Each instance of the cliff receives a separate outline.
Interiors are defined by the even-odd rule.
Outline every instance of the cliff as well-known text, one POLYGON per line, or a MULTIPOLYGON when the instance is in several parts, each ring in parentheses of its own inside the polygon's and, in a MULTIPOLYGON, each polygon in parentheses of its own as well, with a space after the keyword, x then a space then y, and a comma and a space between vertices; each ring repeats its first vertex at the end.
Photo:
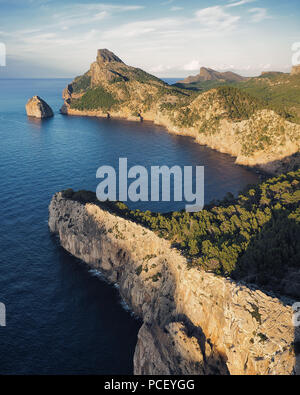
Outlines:
MULTIPOLYGON (((169 132, 194 137, 197 142, 236 157, 239 164, 256 167, 274 174, 290 170, 300 165, 300 159, 298 155, 300 143, 300 125, 290 122, 291 116, 285 110, 283 105, 274 109, 267 104, 234 88, 216 88, 204 93, 197 92, 168 85, 157 78, 139 69, 127 65, 115 55, 107 50, 99 50, 96 62, 92 63, 89 71, 81 77, 77 77, 63 92, 64 104, 61 110, 63 114, 82 116, 111 117, 125 118, 129 120, 149 120, 166 127, 169 132)), ((204 79, 204 74, 210 71, 202 72, 204 79)))
POLYGON ((292 68, 291 75, 299 75, 300 73, 300 65, 296 65, 298 66, 293 66, 292 68))
POLYGON ((29 100, 26 105, 26 111, 28 116, 38 118, 40 119, 53 117, 54 115, 52 110, 50 106, 42 99, 38 96, 35 96, 30 99, 29 100))
POLYGON ((236 283, 228 279, 195 269, 189 269, 185 258, 170 246, 169 242, 156 236, 153 232, 135 223, 119 217, 94 204, 85 204, 65 198, 61 192, 53 197, 49 209, 49 226, 51 231, 57 233, 63 248, 95 269, 100 270, 111 283, 118 284, 120 293, 135 313, 143 319, 143 325, 139 333, 134 359, 135 374, 246 374, 292 374, 298 371, 299 362, 295 355, 294 344, 298 344, 300 338, 292 325, 292 309, 286 300, 269 296, 256 288, 236 283))

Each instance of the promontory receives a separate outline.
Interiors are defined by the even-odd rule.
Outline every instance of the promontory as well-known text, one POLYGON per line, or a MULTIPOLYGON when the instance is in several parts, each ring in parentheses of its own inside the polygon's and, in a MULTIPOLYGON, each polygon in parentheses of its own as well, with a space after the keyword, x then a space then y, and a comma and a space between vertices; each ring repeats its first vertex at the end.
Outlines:
POLYGON ((238 164, 256 167, 272 174, 293 170, 300 164, 299 148, 300 144, 300 102, 291 102, 289 92, 295 97, 294 92, 300 85, 300 75, 293 70, 293 75, 286 74, 282 76, 266 75, 260 78, 237 81, 234 86, 217 86, 212 89, 201 91, 169 85, 158 78, 140 69, 126 65, 120 58, 107 49, 98 50, 97 60, 92 64, 88 72, 74 80, 63 92, 64 104, 61 110, 62 114, 85 116, 107 117, 111 118, 118 117, 130 120, 149 120, 166 127, 169 132, 194 137, 197 143, 208 146, 219 151, 234 156, 238 164), (284 92, 278 104, 277 88, 284 92), (267 100, 261 95, 269 88, 267 100), (273 78, 281 78, 279 82, 273 78))
POLYGON ((134 360, 134 370, 136 374, 195 375, 286 375, 300 373, 300 328, 293 324, 293 306, 300 296, 299 191, 300 171, 272 178, 248 191, 231 202, 225 201, 216 206, 212 205, 201 212, 192 214, 180 212, 165 215, 149 212, 131 211, 122 203, 99 203, 94 193, 84 191, 76 192, 69 190, 55 194, 49 208, 49 229, 58 235, 62 247, 70 253, 101 273, 110 282, 117 285, 122 298, 143 321, 138 337, 134 360))

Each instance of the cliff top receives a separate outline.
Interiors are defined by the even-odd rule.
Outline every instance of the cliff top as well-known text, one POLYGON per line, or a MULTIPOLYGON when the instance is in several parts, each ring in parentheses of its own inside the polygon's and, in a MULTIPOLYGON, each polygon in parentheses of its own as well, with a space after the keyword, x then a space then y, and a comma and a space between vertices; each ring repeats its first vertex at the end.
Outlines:
POLYGON ((284 174, 276 178, 271 178, 241 193, 236 200, 230 193, 223 201, 206 206, 202 212, 188 214, 179 212, 164 214, 149 212, 132 211, 122 202, 98 202, 95 193, 86 191, 75 192, 70 189, 62 193, 64 198, 85 204, 92 203, 98 206, 103 210, 116 214, 120 217, 137 223, 155 232, 172 243, 188 260, 190 265, 220 275, 229 276, 236 280, 253 283, 267 290, 296 298, 300 297, 300 265, 297 257, 300 251, 300 245, 291 242, 299 232, 300 222, 299 210, 300 192, 300 170, 284 174), (285 255, 279 256, 274 262, 274 251, 277 249, 286 251, 285 255), (237 238, 237 234, 242 234, 241 238, 237 238), (220 230, 223 235, 220 239, 220 230), (248 225, 253 222, 253 226, 248 225))

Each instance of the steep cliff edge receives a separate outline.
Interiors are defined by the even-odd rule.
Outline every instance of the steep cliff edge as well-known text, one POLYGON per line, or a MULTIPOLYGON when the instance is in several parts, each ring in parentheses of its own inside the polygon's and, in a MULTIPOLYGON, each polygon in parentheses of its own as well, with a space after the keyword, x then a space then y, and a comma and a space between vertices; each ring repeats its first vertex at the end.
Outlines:
POLYGON ((118 285, 120 293, 135 313, 141 317, 144 323, 140 331, 134 359, 135 374, 295 374, 296 364, 294 345, 300 339, 292 324, 292 308, 282 300, 271 297, 256 289, 195 269, 189 269, 186 260, 175 250, 171 248, 169 242, 158 237, 152 232, 137 224, 119 217, 93 204, 85 204, 64 198, 61 192, 53 197, 49 209, 49 226, 51 231, 58 234, 63 248, 96 269, 100 270, 109 281, 118 285))
POLYGON ((63 92, 64 104, 61 110, 63 114, 82 116, 111 117, 118 117, 130 120, 149 120, 166 127, 169 132, 194 137, 198 143, 205 145, 236 157, 239 164, 256 167, 273 174, 291 170, 300 165, 299 149, 300 145, 300 125, 290 122, 292 115, 285 110, 284 105, 276 108, 235 88, 224 87, 212 89, 208 92, 202 93, 169 85, 140 69, 126 65, 123 61, 111 52, 105 49, 98 51, 97 60, 91 66, 88 72, 82 76, 76 78, 63 92))

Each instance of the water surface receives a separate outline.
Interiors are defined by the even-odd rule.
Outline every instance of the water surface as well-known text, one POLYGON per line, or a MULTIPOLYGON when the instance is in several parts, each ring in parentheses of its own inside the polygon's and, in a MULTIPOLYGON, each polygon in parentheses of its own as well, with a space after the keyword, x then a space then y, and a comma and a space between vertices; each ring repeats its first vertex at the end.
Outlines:
MULTIPOLYGON (((121 305, 117 290, 102 281, 76 260, 60 248, 57 238, 49 233, 47 223, 49 203, 54 192, 67 188, 95 190, 98 183, 95 176, 97 168, 102 165, 117 166, 119 157, 128 157, 129 166, 137 164, 149 167, 153 165, 204 165, 206 178, 205 193, 206 202, 223 197, 229 191, 236 193, 248 184, 257 182, 257 176, 246 169, 234 164, 234 159, 194 143, 192 139, 170 135, 161 127, 151 124, 91 118, 65 117, 59 114, 62 90, 69 81, 65 80, 0 80, 0 214, 1 222, 0 245, 0 301, 7 305, 7 328, 0 328, 0 373, 17 374, 128 374, 132 373, 132 361, 137 334, 140 323, 132 318, 121 305), (55 111, 55 118, 41 122, 27 119, 24 106, 29 97, 37 94, 47 101, 55 111)), ((137 207, 163 211, 184 209, 184 203, 173 202, 166 204, 141 204, 137 207)))

